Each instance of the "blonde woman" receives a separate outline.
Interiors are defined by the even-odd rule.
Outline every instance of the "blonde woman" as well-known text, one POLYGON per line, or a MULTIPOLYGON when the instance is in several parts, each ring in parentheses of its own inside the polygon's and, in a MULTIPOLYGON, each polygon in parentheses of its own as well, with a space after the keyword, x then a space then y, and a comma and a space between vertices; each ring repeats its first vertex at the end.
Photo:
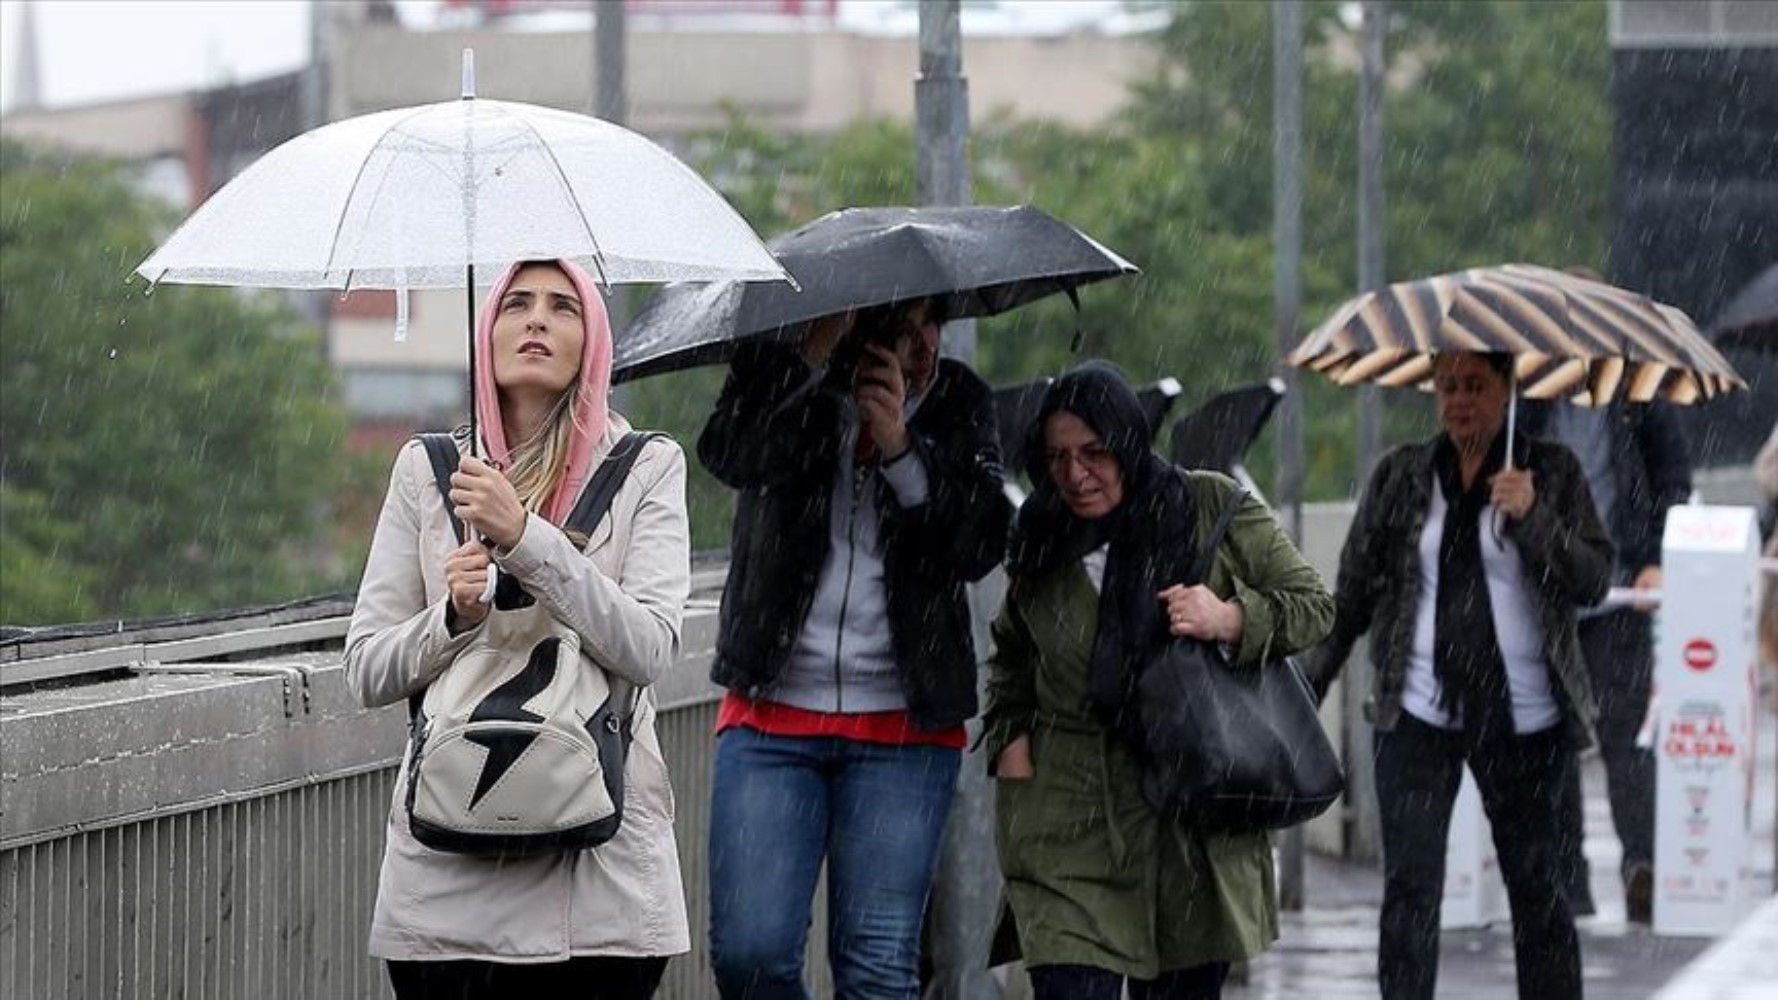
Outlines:
POLYGON ((581 636, 582 648, 604 669, 641 687, 626 770, 622 825, 613 839, 592 850, 497 861, 430 850, 414 840, 399 792, 391 807, 369 950, 387 962, 394 990, 400 998, 546 996, 634 999, 653 995, 669 956, 689 951, 689 935, 672 825, 672 798, 655 728, 654 701, 648 689, 678 657, 682 607, 689 588, 689 542, 684 495, 685 460, 677 444, 655 437, 644 448, 591 539, 569 537, 560 527, 589 477, 630 425, 607 405, 612 353, 610 326, 599 293, 583 270, 568 262, 532 262, 510 266, 490 292, 475 331, 481 365, 474 395, 485 459, 465 455, 451 482, 451 512, 439 494, 424 447, 412 441, 397 456, 346 642, 347 681, 369 707, 398 703, 423 692, 488 616, 482 597, 492 567, 514 580, 581 636), (473 526, 481 539, 458 545, 449 514, 473 526))

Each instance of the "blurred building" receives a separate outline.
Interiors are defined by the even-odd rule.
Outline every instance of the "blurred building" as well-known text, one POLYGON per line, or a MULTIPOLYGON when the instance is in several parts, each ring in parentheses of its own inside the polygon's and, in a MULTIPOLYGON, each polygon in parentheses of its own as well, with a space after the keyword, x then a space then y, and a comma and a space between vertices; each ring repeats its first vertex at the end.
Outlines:
MULTIPOLYGON (((456 97, 463 48, 475 49, 478 94, 592 113, 596 78, 591 4, 573 0, 447 0, 429 31, 404 27, 386 0, 333 0, 319 5, 313 48, 323 56, 308 70, 201 92, 63 108, 18 107, 0 120, 0 133, 138 164, 144 185, 178 203, 194 206, 263 152, 315 123, 456 97)), ((874 116, 912 121, 918 57, 911 6, 869 4, 872 22, 859 29, 843 23, 836 0, 627 0, 628 126, 670 146, 689 133, 722 128, 734 113, 766 129, 819 134, 874 116)), ((1107 122, 1121 109, 1130 85, 1150 72, 1155 56, 1142 30, 1165 19, 1138 19, 1108 4, 1103 22, 1076 22, 1061 32, 1000 13, 998 22, 966 14, 965 68, 974 116, 997 113, 1087 127, 1107 122)), ((306 305, 327 321, 329 357, 342 372, 348 404, 366 423, 437 424, 461 412, 466 354, 462 292, 413 292, 408 340, 393 342, 393 293, 359 290, 346 299, 309 297, 306 305)))
MULTIPOLYGON (((1616 282, 1683 308, 1704 327, 1736 292, 1778 259, 1778 3, 1759 0, 1616 0, 1611 4, 1614 218, 1609 276, 1616 282)), ((1688 411, 1694 447, 1705 465, 1748 462, 1778 418, 1778 344, 1769 353, 1737 352, 1729 358, 1755 388, 1688 411)))

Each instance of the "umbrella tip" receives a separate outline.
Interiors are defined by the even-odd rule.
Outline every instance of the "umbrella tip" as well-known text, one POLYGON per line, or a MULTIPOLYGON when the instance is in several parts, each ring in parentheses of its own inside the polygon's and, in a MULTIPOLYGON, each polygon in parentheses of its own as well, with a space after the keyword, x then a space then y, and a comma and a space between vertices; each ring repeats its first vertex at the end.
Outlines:
POLYGON ((476 97, 475 80, 474 53, 473 48, 465 47, 462 51, 461 98, 465 100, 471 100, 476 97))

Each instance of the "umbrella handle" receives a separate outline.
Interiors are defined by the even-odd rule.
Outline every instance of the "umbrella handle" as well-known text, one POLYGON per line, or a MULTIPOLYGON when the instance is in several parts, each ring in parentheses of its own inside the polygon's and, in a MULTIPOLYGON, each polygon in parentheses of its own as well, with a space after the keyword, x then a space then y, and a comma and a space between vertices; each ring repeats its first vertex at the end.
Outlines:
MULTIPOLYGON (((1513 447, 1516 431, 1516 420, 1518 396, 1518 384, 1515 366, 1509 369, 1509 401, 1507 414, 1506 431, 1507 439, 1504 450, 1503 471, 1510 472, 1514 469, 1513 447)), ((1504 532, 1504 515, 1499 510, 1495 510, 1491 525, 1496 541, 1500 541, 1504 532)))
POLYGON ((1064 291, 1073 306, 1075 322, 1073 336, 1070 346, 1070 354, 1078 354, 1082 345, 1084 337, 1081 318, 1081 303, 1077 289, 1071 284, 1064 286, 1064 291))
POLYGON ((1512 471, 1514 467, 1513 448, 1516 432, 1516 421, 1518 394, 1518 384, 1515 365, 1509 371, 1509 402, 1506 428, 1507 440, 1506 444, 1503 471, 1512 471))

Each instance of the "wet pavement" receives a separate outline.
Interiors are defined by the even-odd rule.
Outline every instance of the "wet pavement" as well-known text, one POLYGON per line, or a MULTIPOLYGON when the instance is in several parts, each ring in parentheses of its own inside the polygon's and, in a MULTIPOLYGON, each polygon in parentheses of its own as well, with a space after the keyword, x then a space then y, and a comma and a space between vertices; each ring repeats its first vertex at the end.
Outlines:
MULTIPOLYGON (((1586 793, 1586 846, 1598 914, 1579 920, 1586 996, 1591 1000, 1683 1000, 1756 996, 1778 998, 1778 904, 1773 901, 1775 735, 1778 718, 1769 711, 1761 713, 1753 821, 1752 873, 1747 887, 1751 913, 1741 927, 1721 940, 1656 936, 1645 926, 1626 923, 1622 887, 1617 877, 1620 849, 1611 825, 1602 767, 1596 755, 1583 762, 1586 793)), ((1376 997, 1377 922, 1382 895, 1381 870, 1310 854, 1306 863, 1307 909, 1282 915, 1282 938, 1272 951, 1249 966, 1246 984, 1231 983, 1224 996, 1230 999, 1376 997)), ((1505 920, 1484 930, 1446 931, 1442 937, 1438 996, 1471 1000, 1510 1000, 1517 997, 1510 927, 1505 920)))

